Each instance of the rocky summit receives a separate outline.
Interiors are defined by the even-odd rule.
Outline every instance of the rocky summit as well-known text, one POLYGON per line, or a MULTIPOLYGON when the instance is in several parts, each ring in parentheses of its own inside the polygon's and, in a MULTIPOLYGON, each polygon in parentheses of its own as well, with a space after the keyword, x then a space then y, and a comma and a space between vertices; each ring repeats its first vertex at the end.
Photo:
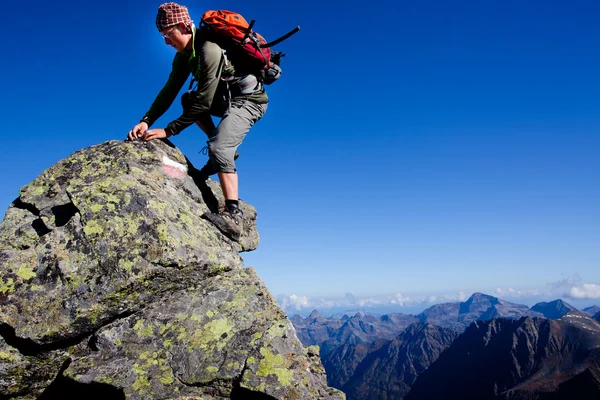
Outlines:
POLYGON ((317 347, 304 348, 297 338, 293 327, 253 268, 246 268, 239 253, 257 248, 256 209, 242 202, 244 230, 239 241, 230 240, 201 215, 216 211, 225 203, 218 185, 210 180, 203 182, 187 159, 168 141, 136 142, 112 141, 78 151, 50 168, 23 189, 8 210, 0 228, 0 398, 55 399, 342 399, 344 394, 327 386, 317 347))

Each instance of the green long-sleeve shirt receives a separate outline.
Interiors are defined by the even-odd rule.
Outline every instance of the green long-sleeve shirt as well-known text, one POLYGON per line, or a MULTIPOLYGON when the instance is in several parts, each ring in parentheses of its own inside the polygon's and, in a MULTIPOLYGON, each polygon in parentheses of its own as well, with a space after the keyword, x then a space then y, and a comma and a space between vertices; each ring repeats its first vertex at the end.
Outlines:
MULTIPOLYGON (((227 83, 220 78, 225 65, 222 49, 212 41, 207 40, 205 32, 194 28, 192 32, 193 49, 179 52, 175 55, 168 80, 155 99, 150 108, 143 118, 150 126, 169 109, 191 73, 197 83, 197 90, 190 106, 185 109, 180 117, 169 123, 165 129, 168 135, 175 135, 196 122, 202 114, 210 114, 216 116, 222 116, 227 106, 227 83)), ((243 95, 252 101, 263 104, 268 102, 268 97, 263 87, 251 95, 243 95)), ((233 74, 236 65, 226 66, 229 74, 233 74)), ((235 84, 235 80, 229 84, 235 84)))

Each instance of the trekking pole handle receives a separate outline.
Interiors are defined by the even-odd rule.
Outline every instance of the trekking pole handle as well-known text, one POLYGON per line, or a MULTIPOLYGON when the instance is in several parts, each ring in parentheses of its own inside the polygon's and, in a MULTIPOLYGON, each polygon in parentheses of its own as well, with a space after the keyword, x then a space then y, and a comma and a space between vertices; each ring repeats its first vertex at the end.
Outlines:
POLYGON ((298 26, 283 36, 271 42, 264 44, 259 45, 260 48, 265 48, 272 47, 285 40, 300 30, 300 26, 298 26))

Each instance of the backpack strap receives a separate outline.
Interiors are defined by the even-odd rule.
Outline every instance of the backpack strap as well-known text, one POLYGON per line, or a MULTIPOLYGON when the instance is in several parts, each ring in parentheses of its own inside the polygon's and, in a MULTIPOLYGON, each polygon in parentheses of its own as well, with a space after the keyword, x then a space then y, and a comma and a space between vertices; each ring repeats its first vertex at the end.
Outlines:
MULTIPOLYGON (((218 66, 215 78, 219 77, 226 65, 228 65, 229 61, 226 56, 225 52, 222 48, 222 55, 219 66, 218 66)), ((192 51, 189 59, 188 64, 192 61, 192 59, 196 57, 195 47, 196 43, 195 38, 196 40, 196 28, 192 23, 192 51)), ((191 70, 192 79, 191 77, 190 83, 188 88, 188 92, 192 91, 193 86, 196 82, 195 74, 191 70)), ((198 63, 198 68, 200 68, 200 63, 198 63)))

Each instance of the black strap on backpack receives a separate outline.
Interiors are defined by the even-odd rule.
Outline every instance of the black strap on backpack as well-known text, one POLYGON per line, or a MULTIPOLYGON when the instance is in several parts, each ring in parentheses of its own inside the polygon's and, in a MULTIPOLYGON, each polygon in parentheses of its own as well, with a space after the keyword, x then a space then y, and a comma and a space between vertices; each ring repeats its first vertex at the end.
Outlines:
MULTIPOLYGON (((266 48, 274 46, 289 38, 300 30, 300 26, 298 26, 286 34, 279 38, 266 44, 260 45, 261 48, 266 48)), ((255 21, 252 21, 251 25, 255 21)))

